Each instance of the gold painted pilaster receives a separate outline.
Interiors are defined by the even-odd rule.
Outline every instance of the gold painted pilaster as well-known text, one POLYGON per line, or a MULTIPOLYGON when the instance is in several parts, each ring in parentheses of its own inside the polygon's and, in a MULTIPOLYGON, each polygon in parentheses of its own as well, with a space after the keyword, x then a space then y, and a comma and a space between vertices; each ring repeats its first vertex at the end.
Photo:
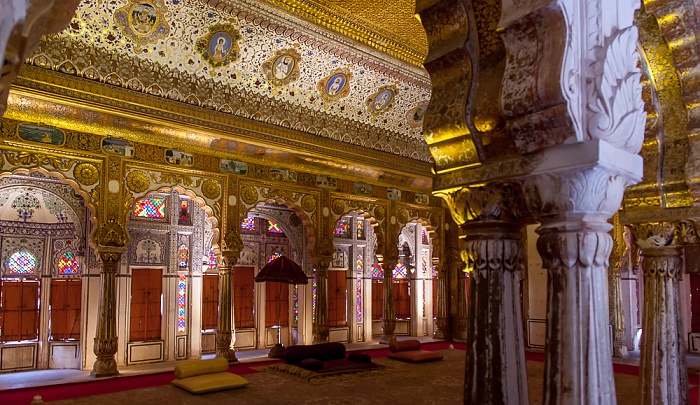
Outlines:
POLYGON ((222 357, 227 359, 230 364, 238 361, 232 348, 232 339, 235 340, 235 334, 233 310, 233 289, 232 285, 235 266, 243 248, 243 244, 238 231, 238 227, 234 225, 230 229, 225 235, 222 250, 222 262, 219 269, 219 314, 218 325, 216 335, 216 357, 222 357))

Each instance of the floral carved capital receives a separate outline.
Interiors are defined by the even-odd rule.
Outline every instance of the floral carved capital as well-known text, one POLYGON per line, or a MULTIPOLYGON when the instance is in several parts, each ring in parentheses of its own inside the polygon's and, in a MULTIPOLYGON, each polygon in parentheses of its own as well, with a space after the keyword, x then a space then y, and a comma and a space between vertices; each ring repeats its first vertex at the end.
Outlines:
POLYGON ((434 193, 445 200, 455 221, 460 225, 473 221, 512 221, 528 216, 528 211, 520 185, 516 183, 493 183, 485 186, 473 187, 465 187, 444 192, 434 193))

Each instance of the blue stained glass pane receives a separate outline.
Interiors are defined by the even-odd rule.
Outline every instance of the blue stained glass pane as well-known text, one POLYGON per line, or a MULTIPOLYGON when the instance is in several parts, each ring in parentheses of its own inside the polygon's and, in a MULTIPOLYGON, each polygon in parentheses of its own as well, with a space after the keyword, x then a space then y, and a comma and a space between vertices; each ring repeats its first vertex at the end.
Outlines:
POLYGON ((402 279, 407 277, 407 270, 405 265, 403 264, 399 264, 394 268, 393 273, 393 278, 402 279))
POLYGON ((349 220, 345 219, 340 219, 336 224, 336 226, 334 230, 334 234, 335 236, 344 237, 348 237, 349 233, 349 220))

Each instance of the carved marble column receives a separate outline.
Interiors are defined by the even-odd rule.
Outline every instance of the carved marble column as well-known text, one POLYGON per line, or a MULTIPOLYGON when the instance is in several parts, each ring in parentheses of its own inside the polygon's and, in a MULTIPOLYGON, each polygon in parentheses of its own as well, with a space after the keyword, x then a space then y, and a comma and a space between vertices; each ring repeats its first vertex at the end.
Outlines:
POLYGON ((91 377, 105 377, 119 375, 115 357, 118 346, 118 340, 116 330, 116 275, 119 269, 119 264, 121 257, 125 250, 127 236, 123 228, 113 217, 101 226, 98 236, 98 250, 102 263, 102 268, 100 276, 100 284, 101 288, 97 324, 97 331, 94 341, 94 352, 97 357, 91 372, 91 377))
POLYGON ((227 359, 231 363, 238 362, 231 342, 235 340, 235 328, 233 312, 233 283, 234 269, 243 248, 243 243, 238 232, 238 228, 235 226, 226 233, 222 246, 222 259, 219 268, 219 308, 218 325, 216 333, 216 357, 222 357, 227 359))
POLYGON ((329 333, 327 295, 327 287, 328 269, 330 265, 330 260, 326 258, 317 259, 316 269, 317 289, 316 317, 313 327, 313 343, 327 343, 329 340, 329 333))
POLYGON ((664 222, 632 226, 637 243, 641 248, 642 266, 644 278, 644 299, 643 308, 641 358, 642 404, 687 404, 689 399, 689 391, 682 321, 680 307, 679 284, 682 274, 682 248, 675 243, 673 225, 664 222))
MULTIPOLYGON (((528 200, 541 223, 537 231, 540 236, 536 244, 544 266, 548 271, 547 322, 544 391, 544 404, 615 404, 616 400, 609 333, 608 288, 608 264, 613 242, 609 232, 612 228, 608 221, 618 209, 625 188, 630 180, 629 175, 619 168, 613 170, 611 162, 602 162, 593 167, 560 171, 530 179, 527 183, 528 200)), ((592 143, 573 147, 586 149, 592 147, 600 160, 613 158, 607 155, 607 145, 592 143)), ((634 166, 636 158, 620 151, 616 157, 618 163, 634 166)), ((562 162, 573 158, 573 154, 568 158, 560 156, 562 162)))
POLYGON ((102 263, 102 270, 100 276, 101 286, 97 325, 97 333, 94 339, 94 352, 97 357, 91 372, 91 377, 103 377, 119 375, 115 358, 117 350, 116 317, 116 274, 119 268, 119 263, 125 247, 104 247, 100 246, 98 250, 102 263))
POLYGON ((382 257, 383 278, 384 298, 384 302, 382 322, 382 334, 379 343, 384 344, 390 344, 396 340, 395 331, 396 322, 395 317, 393 281, 393 270, 398 263, 398 257, 394 247, 392 246, 386 255, 382 257))
POLYGON ((450 340, 451 336, 449 324, 449 304, 448 300, 449 296, 448 279, 447 263, 443 262, 439 266, 437 273, 437 308, 435 308, 436 314, 436 326, 433 335, 434 339, 450 340))
POLYGON ((328 273, 334 249, 332 237, 325 235, 318 241, 317 250, 316 268, 317 292, 316 316, 313 325, 313 343, 325 343, 329 341, 328 306, 327 281, 328 273))
POLYGON ((453 338, 454 340, 463 342, 467 340, 468 312, 466 290, 467 285, 470 281, 470 279, 464 268, 464 262, 460 258, 461 268, 457 269, 457 281, 456 302, 457 308, 453 332, 453 338))
POLYGON ((682 322, 680 311, 678 283, 681 277, 682 266, 681 249, 677 247, 642 248, 642 265, 644 273, 644 305, 641 366, 642 388, 642 404, 684 404, 688 402, 689 389, 687 375, 686 358, 682 322))
MULTIPOLYGON (((523 225, 517 221, 523 217, 526 211, 519 185, 515 184, 494 183, 483 186, 462 188, 443 195, 455 219, 462 226, 462 258, 467 264, 470 287, 469 291, 466 335, 467 347, 464 403, 469 404, 529 404, 525 363, 520 284, 524 260, 523 225)), ((465 286, 460 282, 457 297, 460 307, 464 300, 465 286)), ((464 280, 465 273, 460 271, 460 279, 464 280)))
POLYGON ((613 357, 622 358, 626 358, 629 356, 627 348, 624 342, 626 333, 623 310, 623 305, 621 281, 621 274, 623 266, 627 266, 627 252, 623 227, 620 222, 618 213, 613 218, 613 249, 609 261, 610 265, 608 270, 609 292, 609 316, 610 322, 613 328, 613 357))

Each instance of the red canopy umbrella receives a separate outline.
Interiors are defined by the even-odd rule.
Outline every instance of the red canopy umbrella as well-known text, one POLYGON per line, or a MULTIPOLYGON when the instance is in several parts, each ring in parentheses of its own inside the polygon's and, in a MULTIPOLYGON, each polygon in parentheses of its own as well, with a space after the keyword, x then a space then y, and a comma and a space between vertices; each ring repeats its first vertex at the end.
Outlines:
POLYGON ((255 278, 255 282, 265 282, 269 281, 286 283, 291 284, 308 284, 308 280, 306 275, 300 265, 285 256, 281 256, 270 262, 263 267, 255 278))
POLYGON ((279 304, 281 292, 281 284, 308 284, 308 280, 306 275, 299 264, 284 256, 280 256, 267 264, 263 267, 255 278, 255 282, 279 282, 280 286, 277 292, 277 297, 278 305, 277 309, 278 315, 278 343, 271 350, 268 356, 274 358, 282 358, 284 355, 284 349, 281 343, 281 339, 280 311, 279 304))

